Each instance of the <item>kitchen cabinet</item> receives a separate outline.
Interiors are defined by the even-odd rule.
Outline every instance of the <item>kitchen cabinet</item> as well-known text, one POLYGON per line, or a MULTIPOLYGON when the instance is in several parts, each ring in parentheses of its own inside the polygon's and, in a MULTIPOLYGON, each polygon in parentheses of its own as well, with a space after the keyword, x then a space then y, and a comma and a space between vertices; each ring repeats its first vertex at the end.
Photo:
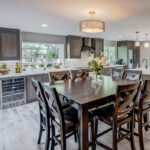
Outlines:
POLYGON ((72 35, 66 37, 67 52, 66 57, 69 58, 81 58, 81 53, 82 39, 80 36, 70 36, 72 35))
POLYGON ((129 69, 130 68, 136 68, 138 65, 140 61, 140 47, 135 47, 135 42, 133 41, 121 41, 117 42, 117 55, 119 60, 120 58, 123 59, 123 63, 127 65, 129 69))
POLYGON ((14 29, 0 28, 0 61, 3 60, 20 60, 20 31, 18 29, 14 29))
POLYGON ((27 98, 26 102, 29 103, 37 100, 36 97, 35 91, 32 84, 32 79, 34 79, 38 81, 45 82, 49 82, 49 79, 48 74, 41 74, 37 75, 31 75, 26 77, 26 98, 27 98))
POLYGON ((92 39, 92 47, 95 51, 95 57, 99 57, 101 52, 105 51, 104 50, 104 41, 105 40, 101 39, 95 38, 97 39, 92 39))

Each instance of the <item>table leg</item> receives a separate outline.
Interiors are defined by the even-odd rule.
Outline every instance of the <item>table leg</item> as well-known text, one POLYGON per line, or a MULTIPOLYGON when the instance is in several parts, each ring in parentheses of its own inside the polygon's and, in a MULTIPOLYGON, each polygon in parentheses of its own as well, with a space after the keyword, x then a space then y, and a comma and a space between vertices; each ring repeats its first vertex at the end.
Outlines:
POLYGON ((79 150, 88 150, 89 141, 88 140, 88 123, 89 119, 88 116, 89 118, 88 113, 88 108, 87 110, 86 106, 80 106, 79 109, 78 113, 79 112, 78 116, 79 118, 79 132, 80 136, 79 134, 80 145, 79 148, 80 146, 79 150))

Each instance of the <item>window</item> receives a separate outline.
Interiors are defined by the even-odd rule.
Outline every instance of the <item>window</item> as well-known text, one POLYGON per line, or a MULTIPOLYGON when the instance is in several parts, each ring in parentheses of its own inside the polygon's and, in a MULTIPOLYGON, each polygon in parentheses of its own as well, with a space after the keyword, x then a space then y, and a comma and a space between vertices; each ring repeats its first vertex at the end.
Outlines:
POLYGON ((26 67, 31 66, 35 68, 39 68, 45 67, 49 68, 57 64, 59 64, 59 66, 64 64, 64 44, 58 44, 42 43, 24 42, 22 44, 22 62, 25 68, 26 67))
POLYGON ((116 51, 115 46, 104 46, 104 53, 107 57, 108 55, 108 57, 110 61, 114 61, 116 58, 116 51))

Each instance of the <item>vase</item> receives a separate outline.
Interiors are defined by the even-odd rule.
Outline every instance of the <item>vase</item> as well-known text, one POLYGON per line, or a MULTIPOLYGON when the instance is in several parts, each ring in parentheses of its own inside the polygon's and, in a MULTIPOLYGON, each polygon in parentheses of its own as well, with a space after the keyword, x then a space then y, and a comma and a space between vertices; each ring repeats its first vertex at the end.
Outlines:
POLYGON ((92 82, 97 85, 100 85, 102 82, 101 78, 100 80, 100 75, 97 74, 100 72, 95 72, 95 77, 92 82))

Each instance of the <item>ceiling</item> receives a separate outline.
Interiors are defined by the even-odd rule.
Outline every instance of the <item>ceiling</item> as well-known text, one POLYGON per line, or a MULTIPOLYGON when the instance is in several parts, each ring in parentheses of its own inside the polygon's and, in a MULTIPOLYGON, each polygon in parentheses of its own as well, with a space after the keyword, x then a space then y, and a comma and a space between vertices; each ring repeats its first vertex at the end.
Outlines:
POLYGON ((68 34, 72 35, 76 35, 96 37, 104 38, 106 40, 135 40, 136 37, 135 32, 136 30, 140 31, 140 38, 145 39, 145 33, 150 33, 150 0, 0 0, 0 26, 5 27, 18 28, 24 31, 43 33, 49 34, 68 35, 68 34), (96 11, 95 19, 103 20, 106 24, 106 30, 104 33, 92 34, 84 34, 79 31, 79 21, 90 18, 88 13, 91 9, 96 11), (43 23, 49 24, 47 28, 42 28, 41 25, 43 23), (121 34, 122 38, 118 38, 121 34))

